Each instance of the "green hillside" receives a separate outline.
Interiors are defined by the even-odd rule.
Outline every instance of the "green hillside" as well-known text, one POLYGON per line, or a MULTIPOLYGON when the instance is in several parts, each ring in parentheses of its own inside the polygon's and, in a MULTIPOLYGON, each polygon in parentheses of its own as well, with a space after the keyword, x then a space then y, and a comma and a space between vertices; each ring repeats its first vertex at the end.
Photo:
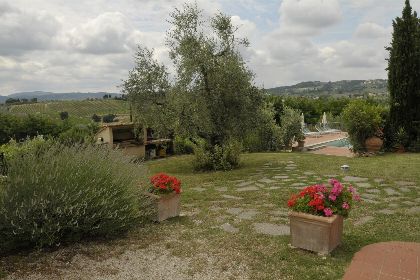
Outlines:
POLYGON ((267 92, 273 95, 282 95, 305 96, 319 96, 323 95, 334 96, 346 96, 353 97, 366 95, 383 96, 388 94, 387 85, 387 80, 379 79, 374 80, 345 80, 333 82, 322 82, 318 81, 297 83, 299 84, 289 86, 285 86, 267 89, 267 92))
POLYGON ((60 101, 42 102, 29 104, 11 105, 7 107, 3 105, 2 111, 6 111, 12 114, 20 115, 25 114, 42 114, 58 118, 60 112, 68 112, 71 117, 89 118, 94 114, 100 115, 111 114, 121 115, 122 114, 129 114, 129 105, 127 101, 121 100, 73 100, 71 101, 60 101))

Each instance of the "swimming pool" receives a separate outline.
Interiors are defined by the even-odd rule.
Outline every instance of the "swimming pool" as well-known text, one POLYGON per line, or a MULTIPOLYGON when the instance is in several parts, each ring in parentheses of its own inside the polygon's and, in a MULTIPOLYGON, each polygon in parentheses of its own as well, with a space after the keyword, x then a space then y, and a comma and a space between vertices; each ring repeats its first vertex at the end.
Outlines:
POLYGON ((349 138, 341 138, 343 139, 334 140, 323 144, 327 145, 325 146, 342 147, 346 147, 350 148, 352 147, 348 139, 349 138))

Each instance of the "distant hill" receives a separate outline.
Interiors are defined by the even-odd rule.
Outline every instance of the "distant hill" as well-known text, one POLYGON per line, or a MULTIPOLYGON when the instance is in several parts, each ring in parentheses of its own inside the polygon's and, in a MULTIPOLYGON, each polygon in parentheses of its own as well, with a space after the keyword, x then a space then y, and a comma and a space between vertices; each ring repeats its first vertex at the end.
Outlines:
POLYGON ((345 80, 333 82, 327 82, 313 81, 303 82, 290 86, 284 86, 267 89, 267 93, 274 95, 310 96, 320 96, 324 95, 335 96, 345 96, 374 95, 388 95, 387 84, 387 80, 381 79, 376 79, 374 80, 345 80))
POLYGON ((4 103, 8 98, 31 99, 36 97, 38 101, 61 100, 82 100, 90 98, 97 98, 101 99, 106 94, 110 95, 113 97, 122 95, 117 93, 97 92, 90 92, 86 93, 78 92, 62 93, 58 93, 39 91, 33 91, 31 92, 24 92, 14 93, 7 96, 0 96, 0 103, 4 103))

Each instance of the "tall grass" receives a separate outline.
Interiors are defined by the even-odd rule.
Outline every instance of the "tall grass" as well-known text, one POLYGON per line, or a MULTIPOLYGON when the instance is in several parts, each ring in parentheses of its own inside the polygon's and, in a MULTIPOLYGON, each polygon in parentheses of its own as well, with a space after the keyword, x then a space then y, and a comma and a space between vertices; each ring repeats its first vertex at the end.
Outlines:
POLYGON ((35 246, 40 247, 57 245, 63 242, 74 241, 90 236, 107 236, 122 232, 139 223, 144 215, 146 202, 141 201, 138 182, 144 174, 143 167, 130 163, 130 159, 122 155, 119 151, 91 146, 65 146, 58 144, 52 144, 49 149, 40 153, 33 150, 8 160, 9 171, 8 176, 0 192, 0 251, 6 251, 22 247, 35 246))

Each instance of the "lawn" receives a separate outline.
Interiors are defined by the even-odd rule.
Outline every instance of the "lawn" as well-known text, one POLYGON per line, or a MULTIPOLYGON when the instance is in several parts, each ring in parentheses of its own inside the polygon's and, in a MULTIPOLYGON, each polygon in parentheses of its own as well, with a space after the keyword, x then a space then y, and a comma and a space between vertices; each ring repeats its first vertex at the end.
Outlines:
POLYGON ((23 279, 30 274, 35 279, 55 279, 61 277, 72 279, 88 279, 96 277, 103 279, 117 279, 130 274, 135 279, 340 279, 355 252, 364 246, 372 243, 392 240, 420 242, 420 154, 394 154, 365 158, 348 158, 299 153, 261 153, 243 155, 240 169, 228 172, 195 173, 192 169, 189 156, 181 156, 146 162, 150 175, 159 172, 166 172, 181 179, 183 187, 181 216, 159 224, 149 224, 117 239, 105 241, 92 241, 68 246, 58 250, 17 254, 3 259, 2 264, 10 279, 23 279), (352 183, 361 194, 364 201, 355 207, 344 224, 343 244, 330 255, 322 257, 310 252, 290 248, 290 235, 282 235, 288 223, 286 203, 290 195, 304 185, 325 182, 332 176, 341 179, 361 181, 352 183), (350 164, 350 171, 344 174, 340 169, 341 164, 350 164))

